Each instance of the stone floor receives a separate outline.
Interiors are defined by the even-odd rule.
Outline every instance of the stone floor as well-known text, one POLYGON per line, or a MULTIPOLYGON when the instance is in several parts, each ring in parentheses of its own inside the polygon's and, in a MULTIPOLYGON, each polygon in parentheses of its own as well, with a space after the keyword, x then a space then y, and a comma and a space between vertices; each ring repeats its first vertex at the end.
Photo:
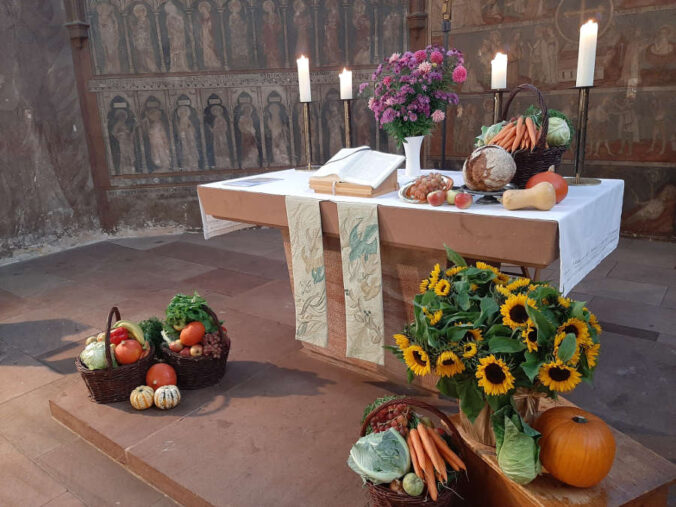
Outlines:
MULTIPOLYGON (((0 493, 0 505, 169 505, 173 502, 51 419, 47 402, 79 381, 73 363, 84 339, 102 326, 111 303, 119 306, 125 319, 138 320, 161 313, 173 294, 197 289, 236 331, 256 325, 260 333, 242 345, 232 369, 252 375, 251 385, 232 385, 234 411, 255 383, 255 374, 279 376, 278 392, 268 392, 266 397, 326 395, 326 403, 344 403, 343 391, 334 387, 338 378, 349 379, 354 375, 345 370, 309 379, 297 377, 296 367, 312 371, 317 366, 297 357, 297 345, 293 340, 293 306, 280 235, 273 229, 243 230, 205 242, 198 234, 116 240, 103 242, 0 268, 0 474, 5 480, 0 493)), ((578 286, 573 297, 586 300, 604 326, 603 351, 593 387, 582 385, 569 398, 668 459, 676 463, 676 408, 672 387, 676 382, 676 244, 623 239, 619 248, 578 286)), ((367 399, 391 387, 370 385, 357 389, 358 399, 367 399)), ((331 436, 307 430, 303 436, 327 441, 331 436)), ((335 449, 332 453, 342 465, 347 451, 335 449)), ((358 416, 344 418, 342 425, 355 426, 358 416)), ((557 278, 556 268, 545 271, 547 278, 557 278)), ((239 505, 255 505, 241 495, 239 505)), ((267 403, 268 411, 274 411, 274 403, 267 403)), ((358 488, 357 478, 352 484, 343 486, 358 488)), ((233 422, 223 420, 224 430, 233 422)))

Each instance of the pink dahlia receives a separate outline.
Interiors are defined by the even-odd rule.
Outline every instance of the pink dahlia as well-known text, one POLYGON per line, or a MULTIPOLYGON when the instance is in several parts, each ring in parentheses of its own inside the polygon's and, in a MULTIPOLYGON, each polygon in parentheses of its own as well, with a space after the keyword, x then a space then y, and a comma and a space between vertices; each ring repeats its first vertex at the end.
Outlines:
POLYGON ((368 108, 372 110, 373 110, 374 100, 373 96, 372 98, 371 96, 368 101, 368 108))
POLYGON ((443 121, 445 117, 445 113, 442 111, 437 109, 433 112, 431 116, 433 121, 436 123, 443 121))
POLYGON ((426 61, 419 64, 418 69, 421 73, 425 74, 431 71, 432 67, 431 63, 426 61))
POLYGON ((427 57, 427 55, 425 51, 423 50, 419 50, 414 53, 415 60, 418 62, 423 62, 427 57))
POLYGON ((436 50, 434 51, 433 51, 430 57, 430 59, 432 63, 441 64, 443 61, 443 57, 442 53, 436 50))
POLYGON ((393 79, 392 76, 386 76, 383 80, 384 85, 387 87, 389 87, 391 84, 393 79))
POLYGON ((390 57, 388 61, 390 63, 394 63, 398 61, 401 55, 399 54, 401 53, 394 52, 390 57))
POLYGON ((465 67, 461 65, 458 65, 454 70, 452 75, 453 81, 457 83, 461 83, 465 81, 467 77, 467 71, 465 67))

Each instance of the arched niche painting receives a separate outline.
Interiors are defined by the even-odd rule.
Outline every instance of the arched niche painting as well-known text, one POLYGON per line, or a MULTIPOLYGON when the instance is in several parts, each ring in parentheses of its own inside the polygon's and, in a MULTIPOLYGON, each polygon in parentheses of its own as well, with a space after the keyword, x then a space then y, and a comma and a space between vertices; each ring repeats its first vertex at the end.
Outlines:
POLYGON ((163 50, 163 54, 165 66, 168 72, 188 72, 192 67, 192 58, 190 42, 189 25, 189 20, 181 5, 177 2, 169 0, 159 8, 160 28, 163 50))
POLYGON ((274 69, 286 66, 283 24, 279 2, 274 0, 264 0, 258 3, 258 10, 256 18, 257 24, 259 64, 267 69, 274 69))
POLYGON ((254 107, 252 98, 248 93, 242 92, 237 99, 237 105, 234 112, 235 132, 235 136, 238 153, 238 160, 240 168, 257 168, 262 166, 262 149, 260 121, 256 108, 254 107))
POLYGON ((124 22, 117 7, 107 2, 100 2, 93 5, 90 11, 92 23, 93 40, 92 41, 96 57, 97 66, 101 74, 116 74, 128 72, 126 44, 124 32, 124 22))
POLYGON ((202 0, 195 4, 195 10, 193 22, 194 26, 196 52, 200 69, 213 70, 222 68, 223 54, 220 14, 217 8, 212 2, 206 0, 202 0))
POLYGON ((400 53, 404 51, 404 35, 406 27, 406 7, 401 1, 395 0, 390 0, 380 6, 379 17, 381 40, 381 54, 387 57, 396 52, 400 53))
POLYGON ((155 16, 150 6, 143 2, 137 2, 130 5, 128 9, 128 18, 129 36, 133 65, 136 73, 150 73, 159 72, 161 68, 160 61, 160 51, 156 29, 155 16))
POLYGON ((185 95, 181 95, 177 100, 172 120, 177 161, 180 168, 187 169, 192 169, 203 168, 203 159, 201 145, 201 132, 199 119, 197 113, 193 107, 190 98, 185 95))
MULTIPOLYGON (((303 104, 296 100, 293 110, 294 145, 295 153, 295 163, 300 166, 306 165, 305 150, 305 136, 303 124, 303 104)), ((311 142, 312 152, 311 163, 320 163, 322 159, 320 140, 320 109, 319 102, 314 101, 310 103, 311 142)))
POLYGON ((161 103, 156 97, 150 96, 145 102, 142 115, 143 139, 147 166, 150 172, 156 171, 163 172, 170 169, 172 159, 171 152, 168 120, 161 103))
POLYGON ((135 116, 131 110, 128 101, 124 98, 120 96, 116 96, 111 100, 109 110, 107 116, 107 125, 109 140, 110 151, 115 174, 132 174, 140 171, 140 146, 137 134, 137 124, 135 116))
POLYGON ((340 65, 346 63, 345 54, 345 27, 343 22, 344 16, 340 0, 327 0, 321 3, 319 36, 321 40, 320 43, 321 50, 320 55, 320 63, 323 65, 340 65))
POLYGON ((326 94, 325 98, 322 105, 322 112, 321 116, 322 120, 323 142, 322 151, 324 158, 329 159, 344 147, 344 114, 342 104, 339 100, 339 92, 335 89, 330 89, 326 94))
POLYGON ((227 56, 229 67, 234 69, 255 68, 256 64, 253 57, 254 53, 252 49, 253 45, 251 31, 251 13, 247 2, 243 0, 228 0, 225 11, 225 28, 227 56))
POLYGON ((373 60, 373 56, 374 23, 373 8, 370 1, 366 0, 355 0, 352 4, 349 18, 350 22, 350 38, 351 48, 350 63, 353 65, 369 65, 373 60))
POLYGON ((289 50, 291 57, 295 60, 301 55, 309 56, 310 60, 314 58, 314 36, 313 8, 311 0, 293 0, 290 5, 287 15, 287 28, 289 44, 289 50))
POLYGON ((209 167, 224 168, 233 168, 237 166, 234 155, 230 129, 230 120, 228 112, 224 106, 220 97, 215 94, 211 94, 207 100, 207 106, 204 111, 205 136, 207 155, 207 162, 209 167))
POLYGON ((359 99, 352 102, 352 135, 354 146, 367 145, 375 149, 376 145, 376 127, 374 115, 367 107, 367 100, 359 99))
POLYGON ((291 165, 290 140, 290 132, 289 117, 286 108, 283 104, 281 95, 278 92, 274 91, 268 95, 267 104, 264 110, 264 126, 266 149, 269 166, 287 166, 291 165))

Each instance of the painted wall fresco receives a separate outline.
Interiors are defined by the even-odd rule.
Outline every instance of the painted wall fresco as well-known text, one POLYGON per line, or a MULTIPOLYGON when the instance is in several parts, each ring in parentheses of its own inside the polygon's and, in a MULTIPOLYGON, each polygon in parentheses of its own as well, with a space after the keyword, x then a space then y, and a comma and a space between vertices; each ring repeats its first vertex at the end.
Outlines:
MULTIPOLYGON (((77 93, 69 43, 63 27, 65 21, 62 1, 6 0, 0 4, 0 131, 0 257, 11 256, 16 250, 38 248, 60 237, 98 228, 96 205, 93 196, 89 162, 77 93)), ((133 121, 122 108, 119 116, 110 120, 124 125, 133 121)), ((124 158, 120 164, 126 168, 131 162, 124 158)))
MULTIPOLYGON (((585 175, 622 178, 626 180, 623 230, 628 233, 676 240, 676 128, 669 121, 669 113, 676 109, 676 4, 667 0, 457 0, 452 3, 451 44, 465 53, 469 75, 461 90, 461 104, 450 114, 447 143, 452 163, 458 165, 471 150, 473 140, 482 125, 491 123, 493 103, 490 89, 490 61, 498 50, 508 53, 508 87, 530 81, 544 92, 549 107, 561 110, 575 120, 577 113, 577 93, 574 89, 576 73, 579 26, 589 18, 595 18, 599 23, 595 89, 591 92, 586 155, 585 175)), ((438 42, 442 41, 440 10, 441 1, 433 0, 430 7, 430 39, 438 42)), ((519 97, 511 108, 515 113, 535 101, 535 97, 519 97)), ((430 150, 432 161, 439 163, 440 141, 438 133, 430 150)), ((572 172, 573 147, 564 158, 563 172, 572 172)))

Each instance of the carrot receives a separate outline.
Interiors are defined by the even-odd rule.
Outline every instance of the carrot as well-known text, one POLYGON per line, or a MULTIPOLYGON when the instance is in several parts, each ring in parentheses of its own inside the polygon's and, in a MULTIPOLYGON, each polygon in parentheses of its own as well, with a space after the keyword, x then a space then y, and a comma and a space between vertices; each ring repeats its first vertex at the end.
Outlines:
POLYGON ((466 467, 464 463, 450 448, 439 434, 435 432, 429 432, 436 445, 438 449, 441 454, 452 467, 453 469, 457 471, 456 466, 466 471, 466 467))
POLYGON ((417 428, 424 448, 427 454, 430 458, 436 471, 438 471, 445 480, 447 479, 446 467, 443 460, 439 454, 436 447, 433 442, 432 438, 429 434, 428 429, 422 424, 418 424, 417 428))
POLYGON ((418 431, 414 428, 410 430, 409 434, 419 465, 420 469, 424 470, 425 468, 427 459, 423 449, 423 445, 420 438, 418 431))
POLYGON ((529 138, 529 137, 526 132, 522 138, 522 139, 519 146, 520 149, 524 149, 527 147, 526 145, 529 138))
POLYGON ((514 128, 514 124, 510 123, 509 123, 502 128, 491 141, 490 144, 495 144, 502 139, 504 139, 509 132, 514 128))
POLYGON ((516 136, 512 144, 511 151, 514 152, 519 146, 525 130, 525 128, 523 120, 523 116, 519 116, 517 121, 516 132, 516 136))
POLYGON ((412 442, 410 434, 407 437, 407 442, 411 456, 411 459, 415 473, 419 478, 423 479, 423 475, 421 470, 416 452, 412 442))
POLYGON ((424 469, 425 480, 427 484, 428 490, 432 500, 436 501, 438 498, 438 492, 437 488, 435 475, 433 466, 430 460, 426 460, 426 465, 424 469))
POLYGON ((516 130, 514 127, 509 134, 499 142, 497 144, 502 147, 508 150, 508 152, 511 147, 511 145, 516 134, 516 130))
POLYGON ((531 146, 534 146, 536 141, 535 132, 535 125, 531 117, 526 117, 525 122, 526 126, 529 136, 531 146))

